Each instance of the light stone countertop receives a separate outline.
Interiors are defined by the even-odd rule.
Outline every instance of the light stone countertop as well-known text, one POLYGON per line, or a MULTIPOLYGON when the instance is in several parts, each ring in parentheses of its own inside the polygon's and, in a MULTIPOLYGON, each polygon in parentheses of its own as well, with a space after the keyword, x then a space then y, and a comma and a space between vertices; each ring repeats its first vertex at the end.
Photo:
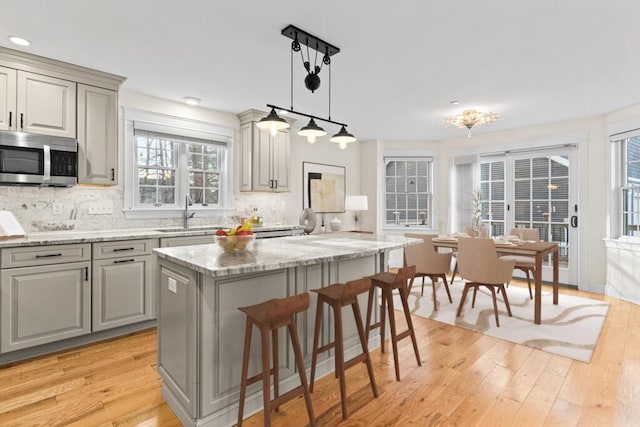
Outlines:
POLYGON ((315 234, 304 236, 294 236, 275 239, 256 239, 251 250, 227 253, 217 244, 175 247, 154 249, 154 253, 160 258, 171 261, 195 271, 211 276, 222 276, 280 269, 362 257, 419 243, 423 240, 394 235, 369 235, 344 232, 344 233, 315 234))
MULTIPOLYGON (((187 229, 180 227, 162 227, 127 229, 103 230, 69 230, 29 233, 23 238, 13 238, 0 240, 0 248, 21 247, 64 244, 87 243, 136 239, 162 238, 177 237, 214 235, 218 228, 226 228, 221 226, 212 225, 210 226, 194 226, 187 229)), ((294 230, 301 230, 303 226, 295 225, 276 225, 267 224, 254 228, 255 233, 271 231, 294 230)))

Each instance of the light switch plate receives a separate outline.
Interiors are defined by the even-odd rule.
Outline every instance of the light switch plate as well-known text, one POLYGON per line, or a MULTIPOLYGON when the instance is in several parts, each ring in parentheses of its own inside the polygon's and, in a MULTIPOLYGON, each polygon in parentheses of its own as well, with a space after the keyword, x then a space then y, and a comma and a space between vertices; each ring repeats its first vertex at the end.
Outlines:
POLYGON ((168 278, 168 290, 173 293, 176 294, 177 292, 177 281, 173 278, 168 278))

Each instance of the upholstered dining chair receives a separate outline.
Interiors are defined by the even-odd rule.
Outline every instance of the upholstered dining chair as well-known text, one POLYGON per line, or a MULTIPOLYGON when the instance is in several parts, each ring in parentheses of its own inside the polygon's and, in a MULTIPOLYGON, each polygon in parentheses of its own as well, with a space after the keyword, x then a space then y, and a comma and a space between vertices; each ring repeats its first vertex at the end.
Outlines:
POLYGON ((477 238, 458 238, 458 263, 460 276, 466 281, 456 315, 460 316, 469 289, 473 287, 472 309, 475 304, 476 294, 479 287, 483 286, 490 290, 492 295, 496 324, 499 328, 498 312, 496 294, 496 288, 502 293, 505 305, 509 316, 512 316, 506 291, 504 285, 511 280, 515 261, 500 259, 497 254, 493 239, 477 238))
MULTIPOLYGON (((504 255, 499 258, 506 260, 512 260, 516 262, 514 268, 523 271, 526 275, 530 297, 530 299, 533 299, 531 277, 535 271, 535 256, 519 255, 504 255)), ((539 233, 538 229, 532 228, 523 228, 522 240, 529 241, 539 241, 539 233)), ((520 229, 512 229, 509 235, 520 236, 520 229)))
MULTIPOLYGON (((467 226, 465 229, 468 236, 471 237, 490 238, 490 229, 487 227, 480 227, 480 229, 476 231, 471 226, 467 226)), ((453 251, 452 255, 455 261, 454 269, 453 270, 450 281, 453 284, 455 277, 458 272, 457 257, 458 251, 453 251)))
POLYGON ((405 247, 404 252, 404 266, 415 265, 416 269, 414 279, 411 280, 409 288, 410 293, 415 277, 422 277, 422 282, 421 297, 424 293, 424 278, 428 276, 432 283, 434 311, 437 311, 436 288, 436 284, 439 278, 442 278, 446 292, 450 302, 453 303, 448 285, 446 275, 450 268, 452 253, 438 253, 435 248, 432 241, 433 235, 406 233, 405 237, 422 239, 424 243, 405 247))

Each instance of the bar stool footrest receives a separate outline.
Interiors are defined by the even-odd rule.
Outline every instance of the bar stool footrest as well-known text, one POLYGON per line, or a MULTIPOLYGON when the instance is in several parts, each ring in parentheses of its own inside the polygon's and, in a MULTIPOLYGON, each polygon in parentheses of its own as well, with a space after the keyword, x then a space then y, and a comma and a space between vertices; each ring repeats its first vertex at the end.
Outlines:
POLYGON ((363 353, 357 356, 356 356, 348 361, 344 362, 345 370, 346 370, 360 363, 362 363, 366 361, 366 354, 363 353))
POLYGON ((272 400, 271 403, 273 407, 278 407, 283 404, 299 396, 304 393, 304 387, 301 385, 287 392, 272 400))

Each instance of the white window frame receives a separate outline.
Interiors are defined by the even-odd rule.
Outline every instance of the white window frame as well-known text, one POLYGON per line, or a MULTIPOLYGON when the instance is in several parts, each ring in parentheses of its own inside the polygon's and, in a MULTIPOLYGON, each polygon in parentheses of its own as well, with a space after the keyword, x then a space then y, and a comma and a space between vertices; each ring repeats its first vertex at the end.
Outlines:
POLYGON ((123 211, 126 219, 177 218, 184 216, 186 197, 188 190, 188 171, 186 167, 186 157, 184 150, 180 150, 176 175, 176 203, 172 205, 158 206, 141 206, 136 203, 136 183, 137 177, 136 144, 134 134, 134 128, 154 132, 213 141, 226 144, 226 154, 220 167, 221 178, 220 195, 220 204, 215 206, 207 206, 195 205, 189 206, 189 212, 197 212, 197 217, 215 217, 224 215, 232 212, 233 175, 233 145, 234 129, 206 122, 130 108, 124 108, 124 207, 123 211))
POLYGON ((384 185, 384 189, 382 207, 382 224, 383 228, 402 227, 412 226, 419 227, 425 227, 429 229, 436 229, 435 223, 438 221, 435 205, 434 189, 435 187, 435 175, 434 171, 435 167, 435 160, 433 156, 425 155, 414 156, 390 155, 383 156, 384 185), (428 168, 428 200, 426 225, 420 225, 420 218, 417 218, 415 224, 409 223, 407 219, 399 224, 391 223, 387 223, 386 212, 387 214, 386 201, 387 192, 386 189, 386 166, 389 161, 426 161, 429 163, 428 168))
POLYGON ((614 133, 610 133, 609 139, 611 143, 611 147, 609 151, 611 170, 610 176, 612 192, 610 196, 611 203, 608 203, 609 207, 609 234, 611 238, 617 238, 627 240, 640 241, 640 238, 636 236, 630 236, 623 234, 623 206, 622 193, 624 188, 626 188, 625 161, 624 157, 623 142, 627 139, 640 136, 640 128, 635 127, 640 123, 635 123, 626 130, 614 133))

